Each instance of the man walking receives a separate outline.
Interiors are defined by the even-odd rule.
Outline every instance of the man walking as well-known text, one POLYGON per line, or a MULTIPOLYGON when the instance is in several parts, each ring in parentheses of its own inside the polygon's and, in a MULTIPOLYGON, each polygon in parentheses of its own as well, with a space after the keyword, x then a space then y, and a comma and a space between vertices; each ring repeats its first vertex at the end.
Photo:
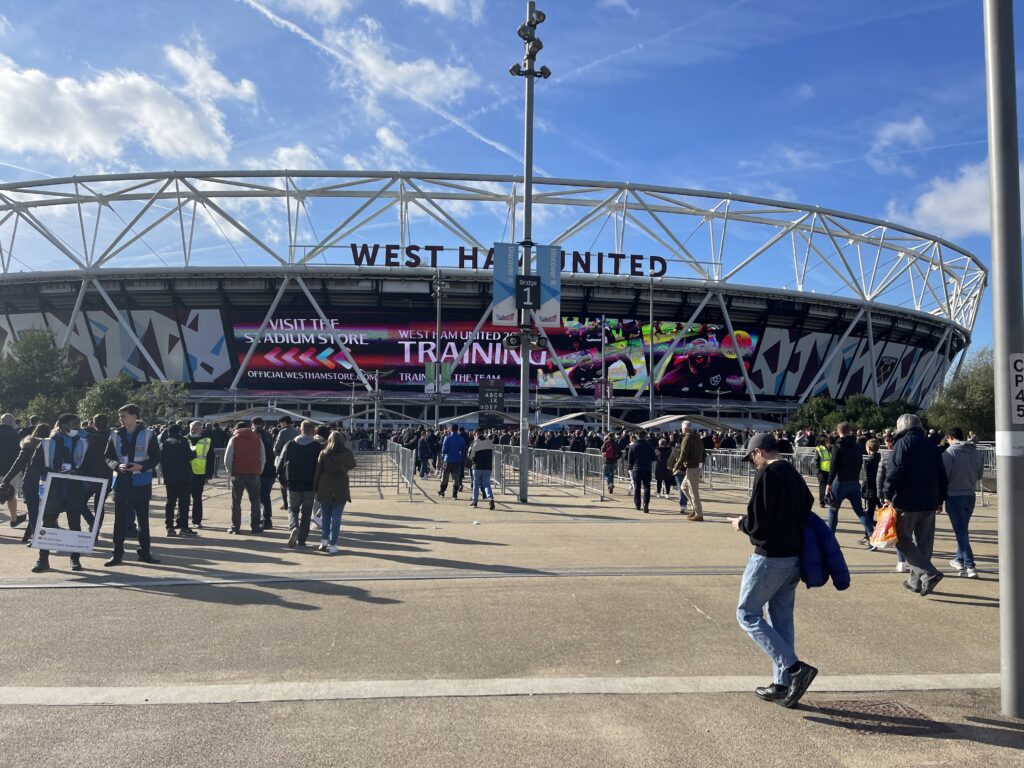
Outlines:
POLYGON ((161 458, 160 465, 166 493, 165 518, 166 533, 169 538, 177 535, 176 530, 183 535, 194 535, 195 531, 188 526, 192 470, 190 464, 194 457, 193 449, 189 441, 182 438, 179 424, 171 424, 168 428, 166 437, 161 444, 161 458), (177 518, 174 514, 177 506, 177 518))
POLYGON ((112 433, 107 445, 106 453, 107 465, 115 474, 113 483, 115 520, 113 534, 113 554, 103 565, 107 568, 122 564, 125 538, 129 520, 135 518, 138 528, 138 559, 143 562, 154 564, 161 562, 150 553, 149 508, 152 496, 153 469, 160 463, 160 449, 155 432, 139 423, 139 407, 132 402, 121 407, 118 411, 121 427, 112 433))
POLYGON ((493 467, 493 443, 483 429, 478 429, 475 434, 475 438, 468 451, 467 460, 471 468, 472 494, 470 506, 476 507, 481 496, 489 502, 489 510, 495 510, 495 503, 490 480, 493 467))
POLYGON ((773 662, 773 684, 755 689, 755 694, 763 700, 776 702, 787 708, 797 704, 817 674, 816 668, 798 659, 795 648, 794 612, 796 588, 800 580, 800 559, 804 538, 804 531, 814 500, 801 475, 788 461, 781 460, 776 439, 769 433, 758 433, 749 439, 743 461, 752 462, 757 470, 745 517, 731 518, 734 529, 747 535, 755 549, 749 560, 742 579, 737 614, 738 623, 773 662), (768 619, 763 616, 767 607, 768 619))
POLYGON ((189 490, 192 522, 196 528, 202 528, 204 508, 203 503, 203 495, 206 482, 213 474, 215 458, 212 438, 206 435, 203 430, 203 423, 199 421, 191 421, 187 441, 191 445, 194 455, 190 462, 190 486, 189 490))
POLYGON ((442 459, 444 467, 438 495, 444 497, 450 477, 452 480, 453 488, 452 499, 458 499, 458 493, 462 488, 463 465, 466 449, 466 441, 459 433, 456 426, 452 425, 448 436, 444 438, 441 448, 442 459))
POLYGON ((288 510, 290 503, 286 478, 282 468, 283 460, 283 453, 288 444, 299 435, 299 430, 294 427, 290 416, 284 415, 279 418, 279 427, 275 439, 273 448, 275 459, 275 465, 279 471, 280 486, 283 502, 282 509, 288 510))
POLYGON ((275 457, 273 451, 273 439, 266 429, 264 420, 260 417, 255 417, 252 421, 252 429, 259 437, 263 445, 265 457, 263 466, 260 476, 260 498, 262 509, 262 522, 261 526, 264 531, 272 529, 272 489, 276 478, 275 457))
POLYGON ((948 481, 939 449, 926 436, 919 418, 912 414, 903 414, 897 421, 897 439, 886 461, 884 495, 893 505, 897 513, 897 548, 904 556, 910 568, 910 577, 903 585, 909 590, 924 596, 929 595, 944 576, 931 562, 934 542, 936 512, 946 500, 948 481))
POLYGON ((974 578, 978 577, 968 533, 969 523, 975 507, 977 483, 982 479, 984 468, 983 458, 973 442, 964 440, 963 429, 956 427, 947 431, 949 446, 941 455, 943 464, 948 480, 948 493, 945 508, 955 534, 957 545, 956 557, 949 563, 959 575, 974 578))
POLYGON ((861 501, 860 475, 863 467, 863 453, 850 425, 844 422, 837 425, 838 439, 832 449, 828 484, 825 489, 826 500, 831 495, 832 499, 828 507, 829 525, 834 534, 838 525, 838 512, 843 501, 848 499, 856 515, 862 524, 865 534, 858 543, 870 546, 869 541, 873 528, 873 523, 866 518, 861 501))
POLYGON ((643 513, 649 513, 649 506, 651 494, 652 465, 656 458, 654 448, 648 440, 646 431, 641 431, 638 435, 634 435, 628 451, 628 467, 632 481, 633 489, 634 505, 637 510, 643 509, 643 513))
POLYGON ((260 477, 266 458, 264 445, 258 434, 251 429, 248 422, 240 421, 236 425, 234 433, 228 442, 224 458, 225 468, 230 477, 231 487, 231 526, 228 530, 228 534, 239 534, 241 525, 241 501, 243 493, 247 495, 250 508, 250 533, 255 534, 262 533, 261 520, 260 477))
POLYGON ((705 450, 701 440, 694 430, 690 421, 683 421, 681 427, 683 437, 679 455, 675 465, 672 470, 674 475, 679 476, 680 486, 680 515, 686 511, 685 498, 693 503, 693 509, 687 516, 688 520, 699 522, 703 521, 702 506, 699 489, 699 485, 705 450))
POLYGON ((291 531, 287 544, 289 548, 305 547, 309 532, 313 505, 315 498, 315 475, 318 458, 322 447, 321 443, 315 439, 316 423, 305 419, 300 426, 300 433, 284 447, 282 454, 282 470, 288 490, 289 504, 289 524, 291 531))

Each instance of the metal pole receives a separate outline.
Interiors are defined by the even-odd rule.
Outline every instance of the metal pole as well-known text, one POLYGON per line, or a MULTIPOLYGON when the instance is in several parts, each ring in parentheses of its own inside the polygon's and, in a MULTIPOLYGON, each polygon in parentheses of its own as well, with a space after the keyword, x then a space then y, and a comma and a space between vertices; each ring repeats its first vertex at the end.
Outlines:
POLYGON ((599 385, 601 388, 601 398, 606 410, 605 426, 606 432, 610 430, 610 403, 607 388, 608 382, 605 353, 605 338, 606 317, 602 314, 600 322, 601 350, 601 376, 599 379, 599 385))
MULTIPOLYGON (((527 276, 531 275, 532 235, 533 140, 534 82, 533 71, 536 57, 528 47, 526 58, 524 138, 524 204, 522 254, 522 275, 527 276)), ((519 500, 524 503, 528 501, 529 475, 529 407, 530 357, 529 334, 531 326, 529 309, 520 311, 520 349, 521 359, 520 382, 520 453, 519 476, 519 500)), ((529 0, 527 10, 527 24, 534 17, 535 2, 529 0)))
POLYGON ((435 290, 436 310, 435 360, 434 365, 433 387, 434 413, 434 426, 435 434, 439 426, 439 418, 440 396, 439 390, 441 357, 441 311, 442 281, 440 275, 440 270, 438 267, 433 280, 435 290))
POLYGON ((990 166, 992 246, 991 282, 993 299, 998 521, 1001 655, 1001 701, 1003 715, 1024 717, 1024 515, 1019 513, 1024 506, 1024 407, 1012 399, 1015 391, 1024 388, 1024 332, 1020 202, 1012 0, 984 0, 984 10, 990 166))
MULTIPOLYGON (((654 323, 653 300, 653 277, 650 277, 649 300, 649 347, 648 376, 653 369, 654 363, 654 323)), ((654 420, 654 389, 652 385, 649 389, 649 420, 654 420)))

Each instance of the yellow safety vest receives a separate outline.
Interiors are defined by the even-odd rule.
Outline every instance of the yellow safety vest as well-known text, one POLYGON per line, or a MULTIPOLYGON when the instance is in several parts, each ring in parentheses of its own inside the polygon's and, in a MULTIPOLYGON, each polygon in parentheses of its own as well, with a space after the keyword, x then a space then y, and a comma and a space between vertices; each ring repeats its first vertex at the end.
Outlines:
POLYGON ((831 458, 831 454, 828 448, 824 446, 817 446, 816 450, 818 457, 819 471, 826 473, 830 472, 831 458))
POLYGON ((193 475, 197 476, 201 476, 205 475, 207 458, 212 442, 210 438, 204 437, 198 440, 194 445, 195 453, 195 458, 191 460, 191 467, 193 475))

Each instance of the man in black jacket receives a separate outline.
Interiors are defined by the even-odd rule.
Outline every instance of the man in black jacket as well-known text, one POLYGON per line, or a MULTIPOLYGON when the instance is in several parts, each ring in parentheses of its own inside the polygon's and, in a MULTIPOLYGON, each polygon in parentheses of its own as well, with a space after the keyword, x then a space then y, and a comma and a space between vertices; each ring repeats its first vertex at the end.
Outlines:
POLYGON ((848 499, 866 534, 859 543, 867 545, 873 529, 873 523, 866 517, 861 502, 860 478, 863 465, 863 453, 850 425, 844 421, 837 426, 838 440, 833 444, 828 482, 825 489, 826 499, 831 491, 832 500, 828 508, 830 529, 835 533, 838 523, 838 511, 843 501, 848 499))
POLYGON ((654 449, 648 440, 646 431, 641 431, 638 435, 634 435, 628 451, 627 460, 634 491, 634 503, 637 510, 641 510, 641 500, 643 512, 648 514, 651 492, 652 466, 657 458, 654 449))
MULTIPOLYGON (((106 463, 105 456, 106 447, 110 437, 109 420, 105 414, 96 414, 92 420, 91 426, 86 435, 86 452, 80 474, 87 476, 108 479, 108 491, 111 472, 106 463)), ((82 515, 87 524, 91 528, 94 521, 94 516, 99 514, 98 504, 101 485, 89 482, 86 487, 82 510, 82 515), (90 511, 88 505, 91 498, 94 508, 90 511)))
POLYGON ((817 674, 817 669, 799 660, 795 651, 794 609, 796 588, 800 578, 800 557, 803 547, 804 531, 814 500, 799 472, 789 462, 780 459, 777 441, 771 433, 758 433, 748 440, 744 461, 752 462, 757 470, 745 517, 731 518, 734 529, 747 535, 755 549, 749 560, 742 579, 737 616, 739 624, 772 660, 774 671, 773 684, 754 690, 759 698, 791 708, 799 701, 817 674), (763 616, 766 605, 769 621, 763 616))
POLYGON ((183 536, 196 534, 189 526, 190 496, 192 481, 191 461, 195 458, 195 452, 189 441, 181 437, 181 427, 177 424, 171 424, 161 445, 161 458, 160 465, 166 491, 165 522, 167 537, 176 536, 176 528, 183 536), (174 514, 175 506, 178 512, 176 520, 174 514))
POLYGON ((897 548, 905 557, 910 567, 910 576, 904 587, 925 596, 932 592, 944 575, 931 563, 934 541, 936 513, 947 498, 948 481, 939 449, 926 436, 919 418, 912 414, 904 414, 897 420, 897 439, 885 463, 884 497, 891 502, 897 513, 897 548))
POLYGON ((257 433, 264 445, 265 457, 265 463, 260 476, 260 495, 262 510, 262 530, 269 530, 273 529, 272 520, 272 490, 276 477, 275 456, 273 450, 274 439, 266 429, 265 422, 261 417, 254 417, 252 421, 252 430, 257 433))
POLYGON ((313 421, 305 420, 301 422, 299 435, 285 445, 282 452, 282 468, 285 476, 289 499, 289 523, 291 531, 288 541, 288 547, 305 547, 310 527, 312 509, 315 496, 314 479, 318 459, 322 446, 314 437, 317 425, 313 421))

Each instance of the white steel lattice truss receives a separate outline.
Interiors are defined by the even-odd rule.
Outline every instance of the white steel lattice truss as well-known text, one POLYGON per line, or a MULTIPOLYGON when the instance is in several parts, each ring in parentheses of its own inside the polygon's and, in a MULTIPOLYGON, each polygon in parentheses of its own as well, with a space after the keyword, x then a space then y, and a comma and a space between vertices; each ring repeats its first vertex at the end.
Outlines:
MULTIPOLYGON (((282 280, 280 298, 290 279, 302 289, 321 319, 325 314, 301 279, 312 270, 352 268, 352 243, 447 243, 438 266, 452 266, 458 247, 486 249, 496 240, 515 241, 522 208, 521 178, 509 176, 389 172, 285 171, 132 174, 50 179, 0 185, 0 266, 3 281, 71 274, 82 282, 70 323, 56 335, 67 345, 87 291, 97 291, 159 379, 166 377, 101 284, 105 275, 199 273, 215 269, 235 273, 272 268, 282 280)), ((825 209, 743 196, 637 184, 541 178, 534 186, 534 241, 560 244, 566 250, 659 254, 668 261, 668 270, 654 284, 699 284, 730 320, 722 294, 743 286, 812 301, 812 294, 859 308, 846 333, 866 319, 872 362, 876 343, 872 311, 884 308, 944 326, 944 356, 934 355, 927 377, 933 386, 952 364, 954 334, 968 343, 987 281, 987 269, 973 254, 943 239, 886 222, 825 209)), ((363 387, 371 388, 368 378, 355 366, 363 387)), ((799 399, 812 393, 814 381, 799 399)))

